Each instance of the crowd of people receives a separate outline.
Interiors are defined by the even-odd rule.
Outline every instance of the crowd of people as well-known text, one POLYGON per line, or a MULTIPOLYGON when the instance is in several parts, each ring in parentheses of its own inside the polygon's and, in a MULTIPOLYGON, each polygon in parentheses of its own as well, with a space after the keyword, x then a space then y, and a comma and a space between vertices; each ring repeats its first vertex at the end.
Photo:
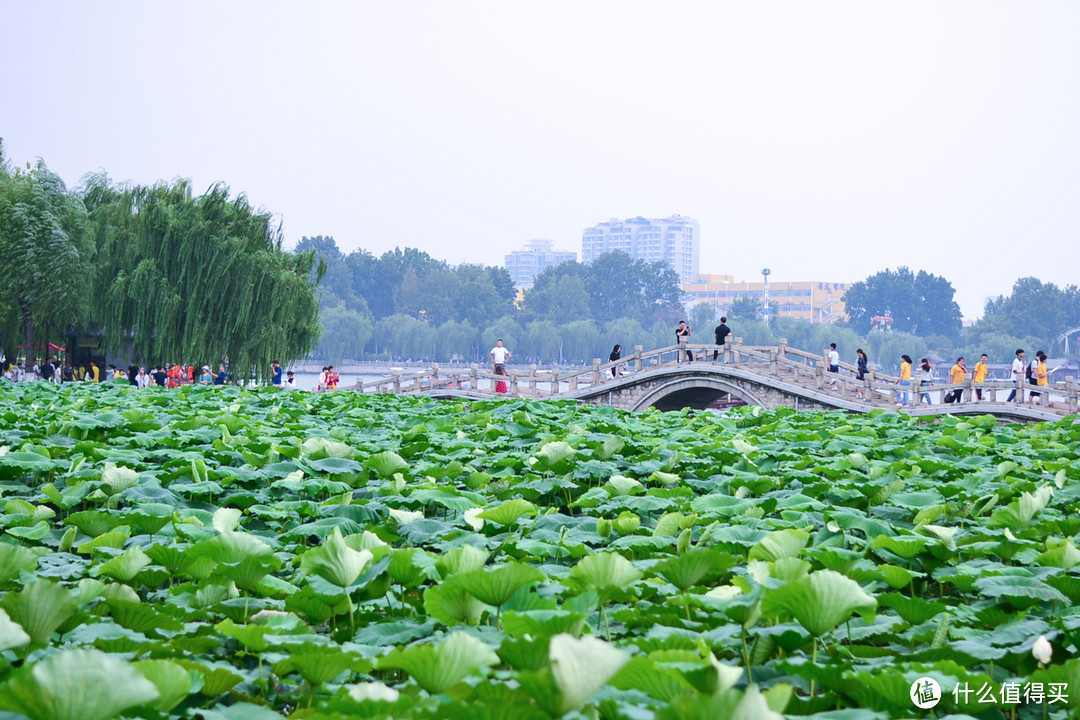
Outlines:
MULTIPOLYGON (((54 356, 45 361, 35 361, 28 370, 23 362, 5 362, 0 373, 0 379, 12 382, 43 381, 61 384, 74 382, 97 383, 126 383, 138 388, 156 387, 173 388, 194 384, 209 385, 226 385, 229 379, 227 364, 219 364, 217 372, 212 372, 210 366, 204 365, 199 368, 191 364, 165 364, 148 368, 133 363, 125 369, 112 364, 102 367, 103 363, 93 361, 76 366, 70 361, 62 362, 54 356)), ((293 370, 283 374, 280 363, 273 361, 271 385, 288 389, 296 388, 293 370)), ((326 387, 336 387, 338 379, 331 366, 332 385, 326 387)), ((320 382, 328 375, 324 367, 324 377, 320 382)))

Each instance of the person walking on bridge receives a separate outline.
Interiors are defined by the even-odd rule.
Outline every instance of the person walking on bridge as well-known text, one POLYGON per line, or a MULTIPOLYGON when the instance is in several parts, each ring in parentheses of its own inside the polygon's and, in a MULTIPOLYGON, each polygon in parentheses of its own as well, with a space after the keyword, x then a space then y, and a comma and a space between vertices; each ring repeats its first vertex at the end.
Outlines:
MULTIPOLYGON (((609 362, 617 363, 621 358, 621 350, 622 352, 621 344, 616 344, 609 355, 609 362)), ((618 376, 619 365, 614 365, 609 369, 613 378, 618 376)))
MULTIPOLYGON (((1023 360, 1026 352, 1022 349, 1017 349, 1015 358, 1012 363, 1011 370, 1011 379, 1014 384, 1024 379, 1025 368, 1023 360)), ((1006 403, 1013 402, 1017 394, 1015 386, 1007 398, 1006 403)), ((1023 404, 1023 391, 1021 391, 1019 402, 1023 404)))
MULTIPOLYGON (((985 382, 988 371, 987 363, 988 355, 984 353, 974 367, 973 380, 976 384, 985 382)), ((976 397, 975 402, 977 403, 981 402, 983 398, 982 389, 976 387, 975 392, 976 397)))
POLYGON ((718 357, 725 351, 726 338, 731 335, 731 330, 726 324, 727 319, 725 315, 720 318, 720 324, 714 330, 716 344, 718 349, 714 350, 713 359, 714 363, 718 361, 718 357))
MULTIPOLYGON (((900 372, 898 380, 898 384, 902 387, 910 387, 912 378, 911 371, 912 361, 909 355, 903 354, 901 357, 900 372)), ((901 390, 897 392, 897 406, 905 406, 910 404, 910 391, 906 390, 901 390)))
MULTIPOLYGON (((677 344, 682 344, 683 341, 692 335, 691 327, 687 324, 685 320, 680 320, 678 325, 675 331, 676 341, 677 344)), ((685 351, 687 360, 689 362, 693 362, 693 355, 692 351, 688 347, 685 351)), ((681 351, 677 355, 677 362, 681 362, 681 351)))
POLYGON ((500 337, 496 342, 496 346, 491 349, 489 356, 496 370, 501 367, 505 370, 505 366, 511 356, 511 351, 503 346, 503 341, 500 337))
MULTIPOLYGON (((857 348, 857 373, 856 377, 860 382, 864 380, 868 371, 868 358, 865 352, 861 348, 857 348)), ((862 388, 858 387, 856 395, 858 399, 864 399, 862 388)))

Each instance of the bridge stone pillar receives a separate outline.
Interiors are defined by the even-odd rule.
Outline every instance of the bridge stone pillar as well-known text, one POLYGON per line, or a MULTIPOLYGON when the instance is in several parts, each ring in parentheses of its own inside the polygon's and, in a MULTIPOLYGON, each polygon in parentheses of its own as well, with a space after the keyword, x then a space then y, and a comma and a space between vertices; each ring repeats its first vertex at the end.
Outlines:
POLYGON ((816 387, 819 391, 823 389, 824 381, 824 368, 819 364, 815 366, 815 377, 816 387))
POLYGON ((728 351, 730 354, 726 361, 729 363, 735 363, 739 362, 739 349, 743 342, 743 338, 733 336, 730 343, 731 347, 728 351))
POLYGON ((634 371, 639 373, 642 369, 643 361, 642 363, 643 345, 634 345, 634 357, 633 355, 634 362, 634 371))
POLYGON ((550 376, 551 380, 550 387, 550 391, 552 395, 558 394, 560 390, 559 372, 558 368, 552 371, 550 376))
POLYGON ((593 384, 599 384, 601 381, 601 370, 600 372, 601 359, 595 357, 592 362, 593 370, 593 384))
POLYGON ((470 363, 470 389, 474 390, 474 391, 479 389, 478 380, 478 363, 470 363))
POLYGON ((400 373, 396 371, 392 373, 392 382, 393 392, 398 395, 401 391, 400 373))
POLYGON ((963 402, 968 403, 973 400, 973 396, 972 383, 973 377, 972 373, 965 373, 964 378, 964 388, 962 389, 963 397, 962 396, 963 402))
POLYGON ((529 378, 528 387, 530 391, 536 391, 536 372, 537 368, 536 364, 529 364, 529 378))
POLYGON ((1067 376, 1065 380, 1067 391, 1067 398, 1069 413, 1075 415, 1078 411, 1078 397, 1076 380, 1074 376, 1067 376))
POLYGON ((777 352, 778 356, 781 360, 786 358, 788 341, 786 337, 778 338, 778 343, 777 352))
POLYGON ((864 388, 863 392, 864 400, 869 403, 873 385, 876 379, 876 370, 870 369, 864 374, 864 388))
POLYGON ((438 387, 438 379, 439 363, 432 363, 431 377, 432 383, 432 388, 438 387))
POLYGON ((516 397, 518 393, 518 371, 515 370, 510 373, 510 393, 516 397))

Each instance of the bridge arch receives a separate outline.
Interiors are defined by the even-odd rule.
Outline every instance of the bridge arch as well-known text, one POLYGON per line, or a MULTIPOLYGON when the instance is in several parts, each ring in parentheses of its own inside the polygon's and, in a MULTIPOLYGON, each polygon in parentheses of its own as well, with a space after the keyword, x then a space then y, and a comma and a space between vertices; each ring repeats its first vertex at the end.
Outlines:
POLYGON ((696 377, 675 379, 655 387, 635 403, 631 410, 639 412, 656 405, 660 409, 680 409, 686 407, 702 410, 706 408, 722 395, 730 394, 743 400, 748 404, 769 407, 757 394, 721 378, 696 377), (678 407, 664 407, 679 398, 685 398, 678 407))

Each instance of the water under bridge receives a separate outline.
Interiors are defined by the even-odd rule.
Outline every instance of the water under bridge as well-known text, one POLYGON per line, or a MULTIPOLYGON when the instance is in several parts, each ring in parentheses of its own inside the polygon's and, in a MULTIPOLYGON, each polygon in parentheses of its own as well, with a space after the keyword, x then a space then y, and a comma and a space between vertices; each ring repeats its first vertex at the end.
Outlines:
POLYGON ((363 392, 420 393, 436 398, 490 399, 496 397, 561 398, 640 411, 653 407, 663 410, 704 409, 726 403, 744 403, 765 408, 834 409, 865 413, 877 408, 923 416, 947 414, 989 414, 1022 421, 1056 420, 1077 413, 1078 393, 1074 377, 1039 388, 1041 405, 1026 403, 1033 386, 1011 381, 974 382, 969 372, 962 383, 933 385, 932 393, 939 398, 950 392, 959 393, 960 402, 949 404, 923 404, 924 387, 900 385, 897 377, 872 370, 859 380, 854 366, 842 362, 838 373, 827 372, 827 357, 788 347, 782 338, 777 346, 747 346, 736 338, 713 357, 718 348, 713 345, 681 344, 648 351, 637 345, 633 354, 612 363, 594 359, 592 367, 570 371, 511 370, 505 375, 496 375, 475 365, 448 369, 435 365, 422 372, 404 375, 397 373, 342 389, 363 392), (897 392, 910 393, 910 405, 897 408, 897 392), (1020 402, 1006 402, 1009 393, 1015 390, 1020 402), (495 391, 501 382, 506 394, 495 391))

